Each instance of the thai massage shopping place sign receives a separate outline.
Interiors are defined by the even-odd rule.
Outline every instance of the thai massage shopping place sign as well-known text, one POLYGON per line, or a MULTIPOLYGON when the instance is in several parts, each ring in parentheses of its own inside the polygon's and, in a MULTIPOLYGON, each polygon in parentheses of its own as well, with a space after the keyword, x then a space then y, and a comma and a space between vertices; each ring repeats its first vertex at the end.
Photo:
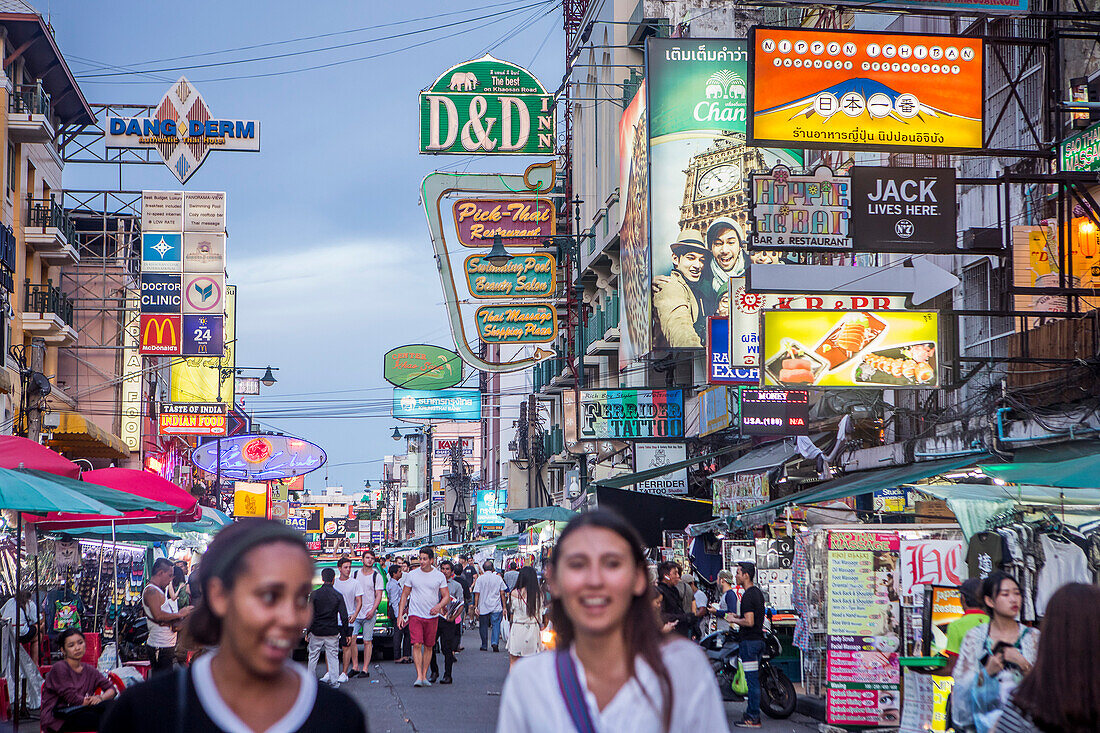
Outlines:
POLYGON ((496 59, 488 55, 447 69, 426 91, 420 93, 420 152, 426 154, 494 154, 553 155, 556 151, 554 100, 535 76, 518 65, 496 59))

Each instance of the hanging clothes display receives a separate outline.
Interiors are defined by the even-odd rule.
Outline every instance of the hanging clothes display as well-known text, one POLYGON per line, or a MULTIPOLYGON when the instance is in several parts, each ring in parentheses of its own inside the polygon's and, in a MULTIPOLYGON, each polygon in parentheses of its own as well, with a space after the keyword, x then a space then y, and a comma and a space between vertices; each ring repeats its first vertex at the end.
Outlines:
POLYGON ((1005 557, 1004 538, 996 532, 985 531, 974 534, 970 539, 967 552, 967 563, 970 577, 984 579, 992 572, 1001 568, 1005 557))
POLYGON ((1091 583, 1092 579, 1085 554, 1077 544, 1061 541, 1050 535, 1043 535, 1041 539, 1045 560, 1038 577, 1035 598, 1035 609, 1038 616, 1042 616, 1050 598, 1058 588, 1069 583, 1091 583))

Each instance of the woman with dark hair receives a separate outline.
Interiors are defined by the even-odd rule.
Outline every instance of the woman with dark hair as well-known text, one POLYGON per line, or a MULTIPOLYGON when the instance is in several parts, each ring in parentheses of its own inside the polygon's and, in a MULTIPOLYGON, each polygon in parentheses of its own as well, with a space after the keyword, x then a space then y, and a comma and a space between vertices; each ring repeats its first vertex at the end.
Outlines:
POLYGON ((964 637, 954 669, 955 684, 952 694, 952 717, 957 729, 985 733, 991 730, 1008 699, 1036 661, 1040 633, 1016 621, 1021 605, 1021 595, 1018 583, 1007 573, 995 571, 985 579, 982 590, 984 604, 990 617, 990 623, 972 629, 964 637))
POLYGON ((277 731, 309 733, 334 730, 366 733, 365 719, 357 705, 341 693, 322 684, 289 659, 311 617, 309 599, 313 578, 313 563, 301 534, 281 522, 245 518, 221 530, 210 545, 201 565, 201 599, 186 623, 195 643, 218 648, 196 659, 189 669, 156 677, 124 693, 105 721, 102 730, 135 733, 205 733, 217 731, 277 731))
POLYGON ((1033 671, 1022 680, 996 725, 996 733, 1091 733, 1100 730, 1100 588, 1084 584, 1074 583, 1063 586, 1051 597, 1041 624, 1042 634, 1033 671))
POLYGON ((165 592, 169 600, 177 601, 177 607, 182 608, 191 605, 190 594, 188 589, 186 575, 182 569, 177 564, 173 569, 173 578, 166 589, 165 592))
POLYGON ((54 733, 60 731, 83 731, 96 730, 110 703, 117 693, 111 682, 94 666, 82 662, 86 650, 85 637, 79 629, 71 627, 61 631, 58 637, 58 643, 63 655, 63 660, 55 663, 46 674, 43 685, 40 718, 40 731, 54 733))
POLYGON ((533 567, 525 566, 518 571, 514 589, 509 593, 509 607, 511 618, 510 636, 507 643, 507 650, 510 656, 510 666, 523 657, 535 655, 541 651, 540 633, 543 623, 543 611, 538 576, 533 567))
POLYGON ((728 724, 713 673, 700 648, 685 640, 663 636, 654 607, 655 591, 649 581, 643 545, 635 530, 616 514, 603 509, 579 515, 568 523, 557 541, 546 573, 552 596, 550 616, 558 640, 554 654, 539 654, 519 662, 511 671, 503 689, 497 733, 531 733, 570 730, 615 733, 728 732, 728 724))

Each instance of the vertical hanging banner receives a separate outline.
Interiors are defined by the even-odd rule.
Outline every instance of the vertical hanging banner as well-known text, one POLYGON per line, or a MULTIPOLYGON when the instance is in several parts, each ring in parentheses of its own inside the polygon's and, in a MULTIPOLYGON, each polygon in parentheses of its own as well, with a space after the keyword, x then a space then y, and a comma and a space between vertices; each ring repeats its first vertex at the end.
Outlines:
POLYGON ((555 153, 555 118, 553 97, 529 71, 513 63, 499 60, 487 54, 481 58, 456 65, 446 71, 425 91, 420 93, 420 153, 425 154, 489 154, 550 155, 555 153))
POLYGON ((744 39, 648 39, 646 49, 649 139, 649 220, 652 304, 652 347, 702 349, 705 345, 707 316, 727 314, 731 295, 744 284, 748 206, 744 183, 749 172, 769 170, 779 163, 800 168, 801 156, 795 152, 764 150, 746 145, 748 54, 744 39))
POLYGON ((647 86, 644 79, 633 99, 624 111, 619 123, 619 190, 624 198, 622 223, 620 231, 621 268, 620 285, 620 325, 619 360, 621 364, 628 364, 651 351, 651 294, 649 223, 649 147, 647 110, 646 106, 647 86))
POLYGON ((984 81, 982 40, 964 37, 759 27, 750 30, 752 65, 748 137, 755 144, 850 150, 977 149, 983 148, 984 81))

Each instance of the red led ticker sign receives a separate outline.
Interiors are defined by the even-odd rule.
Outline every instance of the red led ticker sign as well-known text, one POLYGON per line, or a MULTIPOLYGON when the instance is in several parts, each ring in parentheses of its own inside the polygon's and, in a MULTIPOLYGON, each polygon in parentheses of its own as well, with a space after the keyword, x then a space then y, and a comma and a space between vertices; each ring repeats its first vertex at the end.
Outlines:
POLYGON ((808 434, 809 410, 809 392, 804 390, 782 390, 742 389, 741 394, 741 427, 743 435, 764 435, 771 436, 804 435, 808 434))

